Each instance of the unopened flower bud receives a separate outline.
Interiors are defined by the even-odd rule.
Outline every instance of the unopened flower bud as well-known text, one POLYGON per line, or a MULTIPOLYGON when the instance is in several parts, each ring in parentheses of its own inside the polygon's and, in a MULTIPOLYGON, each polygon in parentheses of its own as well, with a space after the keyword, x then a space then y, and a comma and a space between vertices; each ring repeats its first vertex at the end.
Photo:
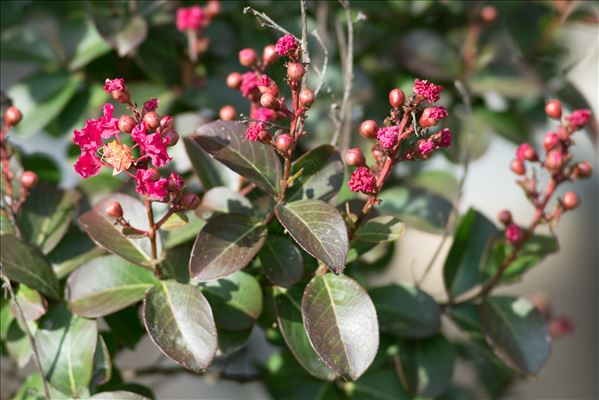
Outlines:
POLYGON ((280 58, 275 49, 275 46, 271 44, 264 47, 263 51, 262 58, 264 64, 269 65, 274 63, 280 59, 278 58, 280 58))
POLYGON ((495 7, 493 6, 486 6, 482 8, 481 13, 481 19, 486 23, 490 23, 494 21, 496 19, 497 15, 497 11, 495 7))
POLYGON ((267 129, 262 129, 258 134, 258 140, 261 142, 266 144, 271 142, 272 138, 272 136, 267 129))
POLYGON ((512 220, 512 215, 510 211, 508 210, 503 210, 498 213, 497 218, 502 224, 507 226, 507 225, 511 224, 512 220))
POLYGON ((516 152, 517 158, 521 160, 526 160, 531 161, 533 162, 538 160, 538 157, 536 152, 533 146, 528 143, 522 143, 518 148, 516 152))
POLYGON ((561 169, 565 162, 564 157, 559 150, 551 150, 547 155, 545 161, 545 167, 552 173, 556 173, 561 169))
POLYGON ((348 165, 357 167, 361 167, 365 166, 365 158, 363 153, 360 148, 355 147, 357 148, 352 148, 346 151, 345 160, 348 165))
POLYGON ((181 197, 180 201, 179 206, 184 209, 187 210, 193 210, 197 208, 200 204, 200 200, 198 196, 194 193, 186 193, 181 197))
POLYGON ((163 131, 165 131, 169 130, 173 128, 175 124, 175 122, 174 118, 168 115, 166 115, 161 118, 160 122, 160 126, 163 131))
POLYGON ((359 133, 365 138, 369 139, 373 139, 377 137, 378 126, 376 122, 373 120, 366 120, 361 123, 359 130, 359 133))
POLYGON ((559 120, 561 118, 562 114, 562 109, 560 101, 556 100, 557 99, 553 99, 546 103, 545 109, 545 113, 551 118, 559 120))
POLYGON ((131 133, 136 124, 135 120, 130 116, 128 115, 122 115, 119 119, 118 123, 118 127, 120 131, 127 133, 131 133))
POLYGON ((172 130, 168 133, 169 143, 168 141, 168 146, 175 146, 178 142, 180 138, 180 136, 176 131, 172 130))
POLYGON ((216 0, 209 0, 206 4, 204 8, 204 10, 207 16, 211 19, 220 14, 221 10, 221 6, 220 1, 216 0))
POLYGON ((399 108, 403 105, 405 96, 403 91, 399 88, 395 88, 389 92, 389 100, 391 107, 395 108, 399 108))
POLYGON ((36 173, 31 171, 24 171, 21 175, 20 179, 22 187, 28 190, 34 187, 38 182, 38 177, 36 173))
POLYGON ((575 166, 575 168, 576 176, 580 178, 589 178, 592 174, 592 166, 588 161, 584 161, 579 163, 575 166))
POLYGON ((111 92, 113 99, 119 103, 123 104, 127 104, 130 103, 130 96, 127 89, 122 90, 116 90, 111 92))
POLYGON ((558 145, 559 139, 557 134, 552 132, 547 132, 545 135, 543 144, 546 151, 549 151, 553 149, 558 145))
POLYGON ((288 64, 287 71, 287 75, 290 80, 295 82, 299 82, 302 78, 304 76, 305 70, 304 66, 300 63, 296 62, 291 62, 288 64))
POLYGON ((517 224, 513 223, 511 223, 506 229, 505 233, 505 237, 508 242, 512 244, 516 244, 522 240, 523 234, 522 230, 517 224))
POLYGON ((291 146, 293 141, 292 137, 288 134, 280 134, 275 140, 275 146, 279 151, 283 153, 287 153, 289 150, 291 146))
POLYGON ((278 105, 278 103, 277 99, 273 94, 269 92, 264 92, 266 93, 263 93, 260 99, 260 103, 264 108, 271 109, 276 109, 278 105))
POLYGON ((511 162, 510 166, 511 170, 518 175, 524 175, 526 171, 525 165, 523 160, 517 159, 515 159, 511 162))
POLYGON ((573 333, 575 328, 574 324, 571 319, 566 316, 558 316, 550 321, 548 325, 548 329, 550 334, 552 338, 556 339, 567 335, 573 333))
POLYGON ((305 88, 300 92, 299 97, 299 101, 301 106, 306 109, 310 108, 314 101, 314 95, 313 91, 307 88, 305 88))
POLYGON ((158 181, 160 178, 160 173, 158 169, 154 168, 150 168, 146 171, 148 172, 147 179, 146 177, 147 181, 152 182, 158 181))
POLYGON ((237 72, 233 72, 228 75, 226 79, 226 83, 229 88, 234 89, 236 90, 240 88, 242 81, 241 74, 237 72))
POLYGON ((111 201, 106 208, 105 213, 109 216, 113 218, 119 218, 123 216, 123 212, 121 204, 117 201, 111 201))
POLYGON ((160 124, 160 119, 157 113, 153 111, 144 114, 142 121, 146 130, 148 131, 152 131, 156 129, 160 124))
POLYGON ((567 192, 563 195, 562 202, 563 208, 566 210, 571 210, 576 208, 580 204, 580 200, 578 195, 576 193, 572 192, 567 192))
POLYGON ((242 49, 239 53, 239 61, 241 65, 248 67, 250 67, 256 64, 258 60, 258 58, 257 54, 255 50, 250 48, 242 49))
POLYGON ((224 121, 230 121, 234 120, 237 114, 236 110, 233 106, 229 105, 225 105, 220 109, 219 114, 219 118, 224 121))
POLYGON ((22 118, 22 114, 20 110, 16 107, 15 106, 11 106, 6 109, 4 116, 4 118, 6 125, 10 126, 14 126, 18 124, 21 120, 22 118))

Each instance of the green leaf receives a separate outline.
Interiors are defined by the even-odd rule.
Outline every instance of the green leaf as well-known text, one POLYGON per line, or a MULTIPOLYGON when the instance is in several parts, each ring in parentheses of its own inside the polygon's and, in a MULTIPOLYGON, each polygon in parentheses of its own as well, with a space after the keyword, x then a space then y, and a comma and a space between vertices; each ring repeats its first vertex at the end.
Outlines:
POLYGON ((292 186, 287 189, 286 196, 287 201, 291 202, 296 200, 309 199, 328 201, 338 193, 344 181, 344 174, 345 168, 339 152, 331 145, 322 145, 302 155, 298 160, 293 163, 290 176, 294 176, 301 171, 301 175, 294 181, 292 186))
POLYGON ((398 369, 399 376, 411 392, 426 397, 435 397, 441 394, 448 389, 453 376, 455 356, 451 345, 443 335, 437 335, 431 338, 401 341, 399 351, 400 366, 398 369))
MULTIPOLYGON (((81 215, 79 219, 80 224, 94 242, 109 251, 139 265, 151 265, 151 244, 149 239, 145 237, 137 239, 129 237, 122 232, 122 227, 114 222, 114 218, 108 216, 105 211, 109 203, 113 201, 118 201, 121 205, 124 211, 124 218, 129 224, 138 229, 145 230, 149 230, 149 224, 145 207, 137 200, 129 196, 122 194, 113 194, 97 203, 91 210, 81 215)), ((157 252, 160 257, 162 247, 161 237, 157 235, 157 252)))
POLYGON ((78 397, 86 390, 92 376, 94 355, 98 336, 98 329, 96 321, 83 318, 73 315, 69 312, 64 304, 55 304, 42 319, 36 337, 41 364, 46 378, 52 385, 62 392, 71 396, 78 397))
POLYGON ((394 217, 390 216, 380 216, 369 219, 355 231, 355 238, 367 242, 376 243, 393 241, 399 239, 405 233, 406 227, 405 223, 394 217))
POLYGON ((265 273, 272 283, 278 286, 284 287, 288 287, 301 280, 304 271, 303 260, 301 252, 292 242, 282 237, 269 237, 260 251, 258 257, 265 273))
POLYGON ((193 286, 170 281, 161 281, 148 291, 144 299, 143 315, 144 323, 151 339, 164 354, 187 369, 197 372, 202 372, 210 365, 214 357, 217 347, 216 329, 210 306, 199 289, 193 286))
POLYGON ((186 151, 192 165, 193 170, 200 180, 201 183, 204 190, 208 190, 214 188, 214 187, 227 186, 228 178, 227 180, 228 174, 227 169, 221 164, 214 161, 202 148, 197 142, 190 137, 185 137, 183 140, 186 151))
POLYGON ((72 21, 65 21, 61 22, 60 29, 61 41, 70 49, 68 69, 74 71, 86 65, 92 61, 105 54, 111 50, 111 46, 103 39, 90 19, 85 18, 72 21))
POLYGON ((410 186, 422 189, 441 196, 449 201, 453 201, 456 197, 458 193, 458 182, 453 173, 442 170, 424 170, 410 176, 408 179, 410 186))
POLYGON ((1 247, 1 258, 3 269, 9 279, 22 283, 40 292, 46 296, 55 299, 60 299, 61 295, 58 281, 56 276, 49 263, 38 250, 26 244, 13 235, 3 235, 0 237, 1 247))
POLYGON ((474 209, 470 209, 462 219, 456 231, 453 243, 445 262, 443 271, 444 283, 447 291, 451 297, 455 297, 466 292, 482 282, 483 278, 483 269, 490 249, 498 233, 498 231, 494 224, 484 216, 474 209))
POLYGON ((193 248, 189 263, 190 276, 194 279, 201 281, 208 281, 227 276, 247 266, 261 248, 266 238, 266 228, 261 222, 244 215, 232 214, 223 214, 217 216, 209 221, 198 235, 193 248))
POLYGON ((460 70, 460 57, 456 50, 452 47, 447 45, 445 38, 438 33, 430 30, 416 29, 402 35, 399 47, 399 53, 397 59, 400 62, 409 70, 421 76, 425 76, 429 79, 442 80, 452 80, 458 77, 460 70))
POLYGON ((470 90, 475 94, 482 95, 488 92, 493 92, 508 98, 519 99, 523 97, 534 97, 539 95, 543 87, 537 79, 531 79, 531 71, 525 71, 514 64, 510 65, 506 64, 492 64, 484 70, 476 73, 471 77, 470 90))
POLYGON ((152 272, 131 263, 117 256, 107 255, 93 260, 82 266, 69 276, 66 287, 68 306, 75 314, 91 318, 107 315, 120 310, 143 299, 145 292, 157 281, 152 272))
POLYGON ((3 29, 1 37, 1 56, 2 60, 9 60, 22 61, 30 63, 35 62, 39 63, 50 64, 56 61, 56 56, 49 43, 44 38, 42 33, 32 27, 31 23, 21 24, 7 29, 3 29))
POLYGON ((186 225, 176 230, 168 232, 167 237, 165 241, 165 247, 169 249, 178 246, 194 239, 206 224, 206 221, 198 217, 193 211, 190 211, 185 214, 188 221, 186 225))
POLYGON ((47 256, 58 278, 61 279, 65 277, 85 262, 105 254, 105 250, 95 245, 86 233, 81 230, 77 225, 71 224, 63 238, 59 243, 47 256))
POLYGON ((143 17, 137 15, 131 16, 107 14, 104 10, 99 10, 105 13, 97 12, 94 17, 94 21, 98 31, 104 38, 117 52, 121 58, 134 53, 135 49, 145 40, 148 32, 148 24, 143 17))
POLYGON ((434 299, 423 291, 411 285, 400 283, 378 288, 371 289, 369 293, 376 309, 381 330, 401 337, 416 338, 431 336, 439 330, 441 321, 441 309, 434 299))
POLYGON ((90 399, 97 400, 149 400, 149 398, 136 393, 125 391, 119 390, 121 391, 117 391, 103 392, 97 393, 90 397, 90 399))
POLYGON ((204 283, 200 286, 204 295, 210 304, 213 311, 215 321, 218 326, 228 330, 237 331, 244 330, 250 328, 262 312, 262 292, 259 282, 251 275, 242 271, 238 271, 227 277, 204 283))
POLYGON ((127 307, 127 308, 105 316, 104 319, 108 326, 112 335, 118 343, 129 349, 134 349, 136 345, 145 334, 145 330, 139 318, 138 307, 127 307))
POLYGON ((259 143, 251 142, 245 138, 246 124, 230 121, 216 121, 200 126, 197 130, 192 139, 217 160, 255 184, 266 192, 276 195, 280 189, 280 181, 282 177, 281 162, 272 147, 259 143))
POLYGON ((46 184, 40 184, 33 189, 25 202, 19 215, 19 224, 22 229, 22 232, 29 242, 40 247, 43 253, 47 254, 55 248, 67 231, 71 221, 77 211, 79 201, 81 197, 78 192, 67 190, 62 190, 52 185, 46 184))
POLYGON ((23 284, 20 284, 16 294, 16 298, 23 312, 25 319, 29 321, 37 320, 46 313, 48 306, 46 299, 40 295, 37 291, 23 284))
POLYGON ((367 373, 352 385, 350 390, 351 398, 362 400, 400 400, 411 399, 414 397, 407 393, 400 383, 394 370, 388 369, 365 372, 367 373))
POLYGON ((49 183, 55 185, 59 185, 61 181, 61 169, 53 157, 47 154, 35 152, 37 153, 25 154, 21 154, 21 163, 24 170, 34 171, 36 172, 41 183, 49 183))
MULTIPOLYGON (((30 374, 20 387, 17 393, 14 395, 13 400, 45 400, 44 390, 41 376, 38 372, 34 372, 30 374)), ((62 393, 50 385, 49 384, 49 389, 50 395, 52 399, 62 399, 68 397, 63 393, 62 393)))
POLYGON ((480 309, 482 326, 489 342, 493 348, 497 356, 509 365, 523 373, 532 374, 537 374, 548 359, 550 352, 550 337, 544 318, 529 301, 523 298, 516 298, 504 296, 487 298, 483 302, 480 309))
POLYGON ((459 304, 453 305, 447 310, 450 317, 461 329, 469 334, 472 339, 480 342, 485 343, 484 337, 481 324, 479 306, 473 303, 468 302, 459 304))
POLYGON ((63 110, 69 101, 74 95, 81 80, 81 76, 74 74, 68 74, 64 72, 55 72, 57 73, 42 74, 29 77, 12 86, 7 92, 8 96, 13 100, 13 104, 19 108, 23 115, 23 119, 16 128, 18 132, 28 135, 39 132, 63 110))
POLYGON ((349 247, 347 231, 344 220, 334 207, 322 201, 316 200, 302 200, 280 205, 275 208, 277 218, 297 243, 307 252, 325 264, 338 275, 343 271, 349 247))
POLYGON ((277 315, 277 323, 287 345, 301 366, 312 375, 316 378, 331 381, 338 375, 323 363, 311 345, 302 321, 301 302, 303 292, 301 286, 297 285, 288 290, 274 288, 274 302, 277 315))
POLYGON ((221 328, 217 328, 218 343, 218 348, 223 355, 228 355, 233 353, 242 348, 247 342, 253 330, 253 326, 249 328, 241 331, 231 331, 221 328))
MULTIPOLYGON (((33 353, 30 341, 25 332, 21 328, 17 319, 13 319, 8 328, 5 342, 6 348, 10 356, 15 362, 18 368, 24 368, 29 362, 33 353)), ((36 331, 36 324, 29 324, 30 331, 34 336, 36 331)))
POLYGON ((185 226, 189 221, 188 217, 187 217, 186 213, 182 212, 175 212, 161 225, 160 229, 167 231, 171 231, 176 230, 185 226))
POLYGON ((315 276, 307 285, 303 295, 301 306, 304 326, 313 347, 328 367, 347 379, 355 380, 363 374, 372 362, 377 352, 379 341, 379 330, 375 308, 371 300, 364 289, 349 277, 342 275, 325 274, 315 276))
POLYGON ((112 375, 112 362, 108 348, 104 340, 99 334, 93 360, 93 372, 91 380, 91 385, 96 386, 101 385, 109 381, 112 375))
POLYGON ((213 213, 235 213, 250 216, 254 215, 253 207, 249 200, 244 196, 233 190, 226 187, 214 187, 204 194, 200 208, 195 211, 205 219, 209 219, 213 213))

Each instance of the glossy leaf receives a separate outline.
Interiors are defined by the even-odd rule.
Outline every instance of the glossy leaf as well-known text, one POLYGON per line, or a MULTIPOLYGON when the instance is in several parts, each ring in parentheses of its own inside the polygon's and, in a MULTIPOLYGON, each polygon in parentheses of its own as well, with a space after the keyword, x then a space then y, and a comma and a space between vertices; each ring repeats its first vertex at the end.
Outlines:
POLYGON ((131 306, 117 312, 107 315, 103 318, 110 330, 112 337, 121 345, 129 349, 134 349, 137 344, 145 335, 145 330, 139 316, 138 307, 131 306))
POLYGON ((307 285, 303 295, 301 306, 304 326, 313 347, 326 365, 347 379, 355 380, 364 373, 374 359, 377 352, 379 341, 379 330, 376 312, 373 304, 364 289, 348 276, 336 276, 332 274, 316 275, 307 285))
POLYGON ((414 398, 404 388, 401 384, 395 372, 391 369, 386 369, 382 370, 369 370, 359 380, 354 383, 352 398, 363 400, 406 400, 414 398))
POLYGON ((13 235, 1 235, 0 240, 2 265, 5 273, 12 280, 25 284, 30 287, 53 299, 61 299, 59 284, 57 278, 49 263, 38 250, 26 244, 13 235))
POLYGON ((37 320, 46 313, 48 306, 46 299, 40 295, 40 293, 35 290, 30 288, 24 284, 20 284, 17 291, 16 296, 17 301, 24 314, 25 319, 29 321, 37 320))
POLYGON ((153 286, 156 281, 152 271, 142 268, 114 255, 107 255, 93 260, 83 265, 69 276, 66 287, 68 306, 75 314, 90 318, 103 316, 120 310, 130 305, 142 300, 147 289, 153 286))
POLYGON ((266 238, 266 228, 261 222, 246 216, 235 214, 222 214, 210 220, 198 235, 194 245, 189 263, 190 276, 194 279, 201 281, 208 281, 227 276, 247 266, 261 248, 266 238))
POLYGON ((260 188, 274 195, 278 193, 282 176, 282 172, 280 160, 271 147, 263 144, 249 141, 245 138, 246 124, 230 121, 216 121, 199 127, 192 139, 217 160, 255 184, 260 188))
POLYGON ((201 285, 202 292, 210 304, 213 311, 214 319, 218 326, 228 330, 238 331, 247 329, 251 327, 262 311, 262 292, 259 282, 251 275, 242 271, 238 271, 226 277, 205 283, 201 285))
POLYGON ((311 345, 303 324, 301 309, 302 292, 302 287, 297 285, 288 290, 275 288, 274 293, 274 302, 277 315, 277 323, 287 345, 301 366, 312 375, 316 378, 331 381, 338 375, 323 363, 311 345))
POLYGON ((302 200, 275 207, 277 218, 297 243, 310 254, 325 264, 336 274, 340 274, 344 268, 349 246, 347 231, 344 220, 336 209, 329 204, 316 200, 302 200))
POLYGON ((69 227, 71 220, 77 211, 79 201, 81 197, 78 192, 60 189, 52 185, 46 184, 40 184, 33 189, 25 202, 19 215, 19 222, 23 234, 29 242, 40 247, 43 253, 47 254, 57 246, 69 227))
POLYGON ((204 190, 209 190, 215 187, 227 186, 227 174, 226 167, 218 163, 207 154, 197 142, 190 137, 185 137, 183 140, 186 151, 192 165, 193 170, 200 180, 201 183, 204 190))
POLYGON ((411 285, 399 283, 370 290, 369 294, 374 304, 376 309, 381 330, 403 337, 412 338, 418 338, 430 336, 434 334, 439 330, 441 321, 441 309, 435 300, 425 292, 411 285))
POLYGON ((237 351, 243 347, 247 342, 253 330, 253 326, 249 328, 244 330, 238 331, 230 331, 225 329, 219 328, 217 329, 218 343, 218 348, 223 355, 231 354, 237 351))
POLYGON ((202 372, 212 363, 217 347, 216 330, 211 308, 199 289, 193 286, 172 281, 161 281, 148 291, 144 299, 143 316, 145 325, 151 339, 164 354, 187 369, 197 372, 202 372))
POLYGON ((291 187, 287 189, 286 198, 288 202, 305 199, 311 199, 327 201, 338 193, 343 183, 345 168, 339 152, 331 145, 322 145, 306 153, 293 163, 291 171, 291 176, 301 173, 294 181, 291 187))
POLYGON ((93 372, 91 380, 91 385, 96 386, 101 385, 109 381, 111 377, 112 373, 112 362, 108 348, 104 340, 100 334, 98 338, 93 360, 93 372))
POLYGON ((302 278, 304 269, 303 264, 303 260, 301 252, 293 243, 286 239, 281 237, 269 237, 260 251, 258 255, 262 268, 267 276, 275 285, 283 287, 289 287, 300 280, 302 278))
POLYGON ((168 232, 167 238, 166 238, 164 246, 169 249, 191 241, 195 238, 205 225, 206 221, 200 218, 192 211, 185 214, 188 221, 185 225, 173 231, 168 232))
POLYGON ((187 216, 184 212, 175 212, 161 225, 160 229, 166 231, 173 231, 183 227, 188 224, 189 220, 187 216))
MULTIPOLYGON (((32 372, 27 378, 20 387, 16 394, 14 395, 13 400, 45 400, 45 395, 41 375, 37 372, 32 372)), ((56 389, 51 385, 49 385, 49 390, 51 399, 60 399, 67 398, 67 396, 56 389)))
POLYGON ((47 256, 58 278, 61 279, 65 277, 85 262, 105 254, 105 250, 99 247, 90 239, 88 235, 84 232, 75 224, 72 223, 60 242, 47 256))
POLYGON ((205 219, 207 219, 211 217, 213 213, 233 213, 251 216, 254 215, 253 207, 249 200, 244 196, 233 190, 226 187, 214 187, 203 195, 201 206, 195 211, 205 219))
MULTIPOLYGON (((146 210, 142 203, 132 197, 122 194, 115 194, 105 198, 96 204, 93 209, 80 216, 79 220, 80 224, 94 242, 111 252, 124 258, 136 264, 145 265, 150 265, 151 255, 151 244, 148 238, 135 238, 129 237, 122 232, 122 227, 114 222, 114 218, 109 217, 105 211, 108 204, 112 201, 119 201, 124 211, 123 217, 133 226, 138 229, 145 230, 149 229, 146 210)), ((162 248, 160 236, 158 234, 158 254, 160 255, 162 248)))
POLYGON ((145 19, 138 15, 128 18, 124 15, 116 16, 112 14, 108 15, 101 15, 98 12, 94 21, 99 32, 110 45, 116 50, 121 58, 133 53, 138 46, 145 40, 148 32, 148 24, 145 19))
POLYGON ((355 238, 367 242, 376 243, 393 241, 399 239, 405 233, 406 227, 405 223, 404 223, 397 218, 390 216, 380 216, 369 219, 355 231, 355 238))
MULTIPOLYGON (((17 319, 13 319, 8 327, 5 343, 6 349, 11 358, 14 360, 18 368, 24 368, 29 362, 33 353, 32 350, 31 344, 24 330, 21 328, 17 319)), ((36 331, 36 324, 29 324, 31 334, 35 335, 36 331)))
POLYGON ((86 390, 92 376, 93 368, 93 361, 98 335, 98 329, 96 321, 79 317, 71 314, 63 304, 56 304, 40 322, 40 328, 36 336, 36 340, 43 370, 47 380, 60 391, 76 398, 86 390))
POLYGON ((69 70, 74 71, 86 65, 95 59, 105 54, 111 50, 110 46, 100 35, 91 20, 87 18, 74 21, 61 21, 61 40, 69 47, 73 49, 72 54, 69 54, 69 70))
POLYGON ((488 340, 498 357, 508 364, 524 373, 537 374, 548 359, 550 352, 550 337, 544 318, 529 301, 523 298, 503 297, 488 297, 482 304, 480 309, 482 326, 488 340))
POLYGON ((455 297, 466 292, 482 282, 483 278, 483 270, 488 252, 494 241, 498 233, 497 229, 493 223, 474 209, 470 209, 462 219, 457 229, 454 237, 454 241, 444 264, 443 276, 446 289, 450 296, 455 297))

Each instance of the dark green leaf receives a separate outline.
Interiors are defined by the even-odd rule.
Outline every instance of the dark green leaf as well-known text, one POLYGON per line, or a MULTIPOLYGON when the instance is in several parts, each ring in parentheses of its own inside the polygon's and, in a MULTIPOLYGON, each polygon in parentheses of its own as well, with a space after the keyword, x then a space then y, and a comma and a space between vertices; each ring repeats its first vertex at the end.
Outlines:
POLYGON ((107 255, 93 260, 82 266, 69 276, 66 287, 69 308, 76 314, 89 318, 107 315, 122 309, 143 299, 145 292, 157 281, 151 271, 133 264, 117 256, 107 255))
POLYGON ((90 19, 87 18, 74 21, 63 21, 60 26, 61 30, 61 39, 64 44, 71 49, 71 54, 69 54, 69 63, 68 68, 72 71, 76 70, 86 65, 95 59, 105 54, 111 50, 110 46, 100 35, 90 19))
POLYGON ((124 57, 134 52, 137 47, 145 40, 148 32, 148 25, 144 18, 138 15, 129 18, 122 16, 120 17, 112 15, 101 15, 97 13, 94 19, 97 29, 107 42, 116 50, 120 57, 124 57))
POLYGON ((402 35, 397 60, 403 64, 406 68, 422 76, 426 76, 430 79, 451 80, 458 77, 460 69, 460 57, 453 47, 447 45, 445 39, 438 33, 430 30, 416 29, 402 35))
POLYGON ((355 380, 363 374, 372 362, 377 352, 379 341, 379 330, 375 307, 364 289, 349 277, 342 275, 325 274, 315 276, 308 284, 305 289, 301 304, 304 326, 313 347, 326 365, 347 379, 355 380))
POLYGON ((395 372, 389 368, 384 370, 368 371, 364 376, 354 383, 351 390, 351 398, 362 400, 404 400, 413 398, 402 386, 395 372))
POLYGON ((22 310, 26 320, 37 320, 46 313, 48 306, 46 299, 41 296, 36 290, 30 288, 24 284, 20 284, 16 294, 16 298, 22 310))
POLYGON ((90 239, 88 235, 84 232, 75 224, 71 224, 65 235, 58 245, 47 256, 58 278, 62 279, 85 262, 105 254, 105 250, 99 247, 90 239))
POLYGON ((104 319, 110 329, 111 333, 118 343, 130 349, 134 349, 136 345, 145 334, 145 330, 139 318, 138 307, 129 307, 115 313, 105 316, 104 319))
POLYGON ((394 217, 390 216, 380 216, 369 219, 355 231, 355 238, 367 242, 377 243, 393 241, 398 239, 405 233, 406 227, 405 223, 394 217))
POLYGON ((376 308, 381 330, 403 337, 412 338, 418 338, 430 336, 436 333, 439 329, 441 321, 441 311, 439 306, 433 298, 423 291, 411 285, 398 283, 388 286, 370 290, 369 293, 376 308))
POLYGON ((499 358, 513 367, 525 373, 532 374, 537 374, 548 359, 550 352, 550 336, 544 319, 530 302, 523 298, 503 297, 493 297, 485 299, 480 308, 482 325, 488 340, 499 358))
POLYGON ((24 170, 35 171, 37 174, 40 182, 47 183, 54 185, 60 185, 62 175, 60 167, 52 156, 42 153, 33 153, 31 154, 25 154, 21 155, 21 163, 24 170))
POLYGON ((12 235, 3 235, 0 237, 1 247, 1 260, 4 271, 8 277, 12 280, 25 284, 30 287, 37 290, 48 297, 55 299, 61 299, 59 284, 57 278, 49 263, 38 250, 24 243, 16 237, 12 235))
POLYGON ((189 243, 189 244, 182 245, 168 250, 165 258, 160 265, 161 270, 166 276, 175 280, 181 283, 187 283, 190 281, 189 270, 189 261, 193 244, 189 243))
POLYGON ((457 195, 458 191, 458 182, 453 173, 442 170, 423 170, 409 177, 409 184, 413 187, 422 189, 441 196, 449 201, 453 201, 457 195))
POLYGON ((219 328, 217 329, 218 343, 218 348, 223 355, 227 355, 235 352, 243 347, 247 343, 248 339, 252 333, 253 327, 240 331, 230 331, 225 329, 219 328))
POLYGON ((112 373, 112 362, 108 348, 102 336, 99 336, 97 342, 96 348, 94 353, 93 366, 93 372, 91 380, 91 385, 96 386, 101 385, 109 381, 111 377, 112 373))
POLYGON ((165 247, 169 249, 175 247, 192 240, 197 236, 206 223, 207 222, 200 218, 192 211, 185 214, 189 222, 186 225, 168 233, 165 243, 165 247))
POLYGON ((301 252, 295 245, 285 238, 276 237, 269 237, 260 251, 258 257, 261 263, 263 269, 268 278, 276 285, 283 287, 289 287, 300 280, 303 275, 303 260, 301 252))
POLYGON ((282 174, 281 164, 272 147, 259 143, 251 142, 245 138, 246 124, 230 121, 216 121, 199 127, 192 139, 216 159, 234 171, 243 176, 267 192, 276 195, 279 191, 282 174))
MULTIPOLYGON (((35 373, 30 374, 14 396, 12 400, 45 400, 44 390, 42 381, 41 376, 38 372, 33 372, 35 373)), ((50 395, 52 399, 62 399, 68 397, 50 385, 49 386, 50 395)))
POLYGON ((235 191, 226 187, 214 187, 204 194, 200 208, 195 211, 205 219, 209 219, 214 213, 233 213, 251 216, 254 215, 253 207, 249 200, 244 196, 235 191))
POLYGON ((193 286, 170 281, 161 281, 148 291, 144 299, 144 306, 143 310, 144 322, 151 339, 164 354, 187 369, 197 372, 202 372, 212 363, 217 347, 216 329, 210 306, 199 289, 193 286))
POLYGON ((198 235, 194 245, 189 263, 190 276, 194 279, 201 281, 207 281, 227 276, 247 266, 261 248, 266 238, 266 228, 261 222, 246 216, 234 214, 223 214, 217 216, 209 221, 198 235))
POLYGON ((344 268, 349 246, 347 231, 344 220, 336 209, 327 203, 317 200, 302 200, 275 207, 277 218, 299 245, 310 254, 325 264, 336 274, 340 274, 344 268))
MULTIPOLYGON (((31 344, 26 334, 20 326, 17 319, 13 319, 8 328, 5 344, 8 352, 19 368, 23 368, 27 365, 33 354, 31 344)), ((33 323, 28 323, 32 335, 35 335, 36 331, 36 325, 33 323)))
POLYGON ((201 183, 204 190, 208 190, 220 186, 226 186, 228 181, 227 177, 228 173, 226 168, 212 159, 200 146, 197 142, 190 137, 185 137, 183 140, 187 154, 191 162, 194 171, 200 180, 201 183))
POLYGON ((448 310, 448 314, 451 318, 460 328, 466 332, 475 340, 484 342, 484 337, 481 324, 479 306, 473 303, 460 303, 462 304, 452 305, 448 310))

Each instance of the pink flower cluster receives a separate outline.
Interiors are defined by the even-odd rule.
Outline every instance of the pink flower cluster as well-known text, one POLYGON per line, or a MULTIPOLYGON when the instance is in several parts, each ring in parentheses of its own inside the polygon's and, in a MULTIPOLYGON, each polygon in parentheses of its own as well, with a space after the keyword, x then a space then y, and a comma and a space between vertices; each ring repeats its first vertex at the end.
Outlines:
POLYGON ((250 123, 249 126, 246 131, 246 139, 247 139, 254 142, 258 141, 262 132, 266 130, 266 126, 262 123, 250 123))
POLYGON ((114 91, 123 91, 125 88, 124 79, 122 78, 117 78, 115 79, 106 79, 105 82, 104 91, 109 94, 113 92, 114 91))
POLYGON ((206 19, 206 15, 200 6, 196 5, 186 8, 181 8, 177 9, 176 18, 176 23, 178 30, 182 32, 188 30, 198 30, 204 24, 206 19))
POLYGON ((427 80, 422 80, 416 79, 413 88, 414 93, 419 96, 425 98, 432 103, 439 101, 441 91, 443 90, 443 86, 438 86, 432 83, 427 80))
POLYGON ((429 118, 431 118, 437 121, 438 121, 447 117, 448 113, 445 107, 439 106, 434 106, 436 107, 431 107, 429 114, 429 118))
POLYGON ((590 118, 591 114, 591 111, 587 109, 580 109, 575 111, 570 115, 566 117, 566 118, 573 129, 579 129, 585 125, 590 118))
POLYGON ((276 43, 275 47, 275 51, 281 56, 287 56, 298 48, 298 43, 294 36, 290 34, 286 34, 286 35, 280 38, 276 43))
POLYGON ((399 136, 399 126, 390 126, 388 127, 384 127, 380 128, 377 132, 377 138, 381 146, 386 149, 391 149, 397 144, 399 136))
POLYGON ((376 194, 376 177, 371 169, 364 167, 358 167, 352 174, 350 179, 348 183, 351 191, 356 192, 361 192, 367 194, 376 194))

